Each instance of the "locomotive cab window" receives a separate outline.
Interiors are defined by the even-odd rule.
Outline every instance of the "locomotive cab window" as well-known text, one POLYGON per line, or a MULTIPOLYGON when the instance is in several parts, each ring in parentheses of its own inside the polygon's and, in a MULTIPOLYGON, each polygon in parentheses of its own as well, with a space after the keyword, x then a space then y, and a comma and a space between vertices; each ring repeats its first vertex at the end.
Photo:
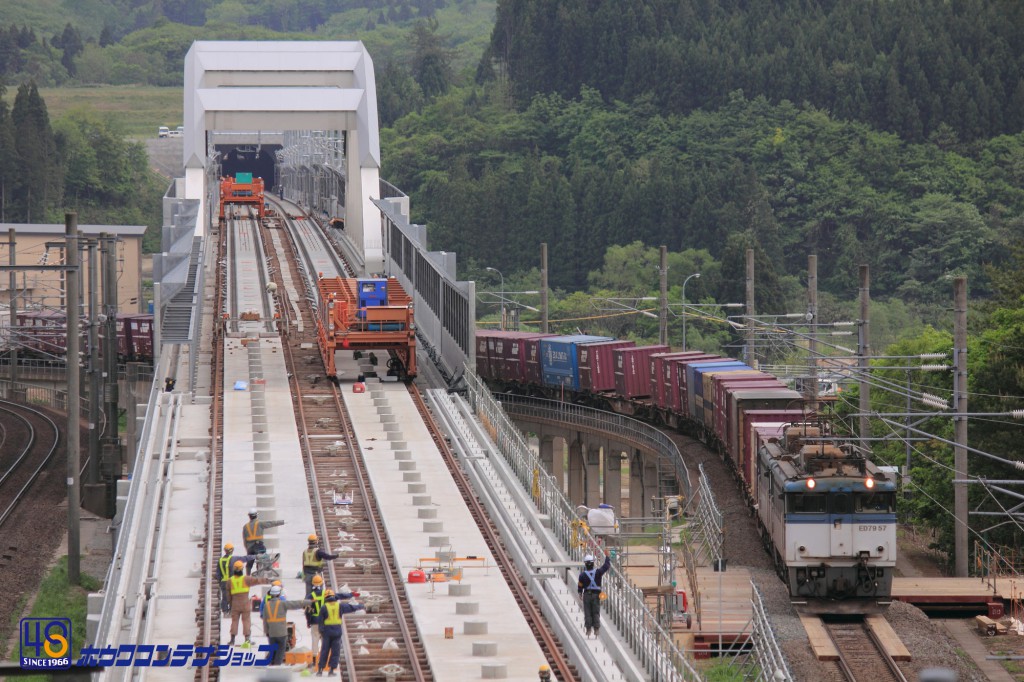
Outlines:
POLYGON ((824 494, 811 493, 805 494, 788 495, 788 500, 787 509, 789 513, 825 513, 827 510, 827 496, 824 494))
POLYGON ((895 501, 893 493, 861 493, 856 495, 855 508, 855 512, 893 512, 895 501))
POLYGON ((845 493, 837 493, 830 496, 829 512, 833 514, 848 514, 852 513, 853 501, 850 495, 845 493))

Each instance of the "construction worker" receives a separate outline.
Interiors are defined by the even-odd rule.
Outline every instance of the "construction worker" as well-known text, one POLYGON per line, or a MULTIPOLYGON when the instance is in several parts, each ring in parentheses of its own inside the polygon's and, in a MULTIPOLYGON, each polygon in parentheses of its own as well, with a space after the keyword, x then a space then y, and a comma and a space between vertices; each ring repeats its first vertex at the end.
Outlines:
POLYGON ((267 550, 264 541, 264 529, 279 526, 284 524, 284 520, 262 521, 258 520, 258 510, 255 508, 251 508, 248 513, 250 521, 243 525, 243 537, 247 554, 252 555, 254 557, 246 562, 246 575, 250 574, 256 555, 263 553, 267 550))
MULTIPOLYGON (((314 575, 311 582, 312 590, 308 598, 313 602, 305 610, 307 625, 310 629, 311 637, 311 648, 314 658, 314 665, 319 654, 321 640, 319 618, 325 599, 324 581, 322 575, 314 575)), ((355 594, 346 592, 339 592, 336 596, 341 599, 351 599, 355 594)))
POLYGON ((262 611, 264 631, 267 636, 271 645, 275 646, 271 665, 281 665, 284 659, 284 655, 288 647, 287 614, 288 609, 304 608, 312 602, 308 600, 285 600, 282 596, 282 586, 273 584, 268 593, 262 611))
POLYGON ((315 575, 322 574, 324 561, 337 559, 338 555, 333 555, 328 553, 319 547, 318 536, 311 533, 308 537, 308 547, 303 552, 302 558, 303 574, 305 585, 305 598, 309 598, 312 590, 312 580, 315 575))
POLYGON ((578 593, 582 596, 586 633, 588 637, 593 633, 596 637, 599 633, 600 625, 599 621, 600 615, 600 596, 602 591, 601 582, 603 575, 610 569, 611 563, 610 557, 607 555, 603 564, 599 569, 594 569, 594 557, 591 553, 584 556, 584 568, 580 573, 578 579, 578 593))
MULTIPOLYGON (((273 580, 271 583, 271 588, 275 587, 281 587, 282 591, 280 595, 280 599, 287 599, 283 592, 283 585, 281 580, 273 580)), ((260 612, 262 618, 263 614, 266 604, 270 597, 270 592, 268 591, 264 596, 263 600, 260 604, 260 612)))
POLYGON ((328 589, 325 593, 325 600, 320 612, 320 632, 323 638, 317 668, 317 676, 322 676, 325 666, 329 669, 329 675, 333 676, 340 663, 342 628, 342 616, 346 613, 351 613, 365 608, 362 604, 356 603, 342 604, 332 590, 328 589))
POLYGON ((232 565, 233 569, 229 581, 231 614, 230 639, 229 645, 234 645, 238 630, 238 622, 241 617, 246 645, 251 645, 251 607, 249 590, 253 585, 268 584, 270 580, 243 575, 245 563, 241 560, 236 560, 232 565))
POLYGON ((225 543, 223 556, 219 557, 215 571, 215 575, 220 585, 221 595, 221 608, 222 612, 226 617, 230 612, 230 591, 229 580, 231 576, 232 567, 236 561, 248 561, 255 558, 249 555, 239 556, 234 556, 234 545, 231 543, 225 543))

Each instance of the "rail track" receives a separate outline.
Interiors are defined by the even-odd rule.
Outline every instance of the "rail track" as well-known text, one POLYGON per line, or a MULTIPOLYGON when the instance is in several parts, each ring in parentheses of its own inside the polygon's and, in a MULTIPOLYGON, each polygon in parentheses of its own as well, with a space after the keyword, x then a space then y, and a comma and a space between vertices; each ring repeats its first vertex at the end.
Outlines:
POLYGON ((5 464, 6 468, 0 475, 0 529, 6 523, 20 503, 27 499, 28 493, 52 459, 57 450, 60 431, 55 421, 40 410, 13 402, 0 401, 0 410, 4 417, 5 445, 9 440, 11 444, 4 452, 12 452, 13 456, 5 464), (15 443, 20 444, 20 450, 13 449, 18 447, 15 443))
POLYGON ((824 621, 825 628, 834 643, 839 654, 839 659, 835 662, 843 680, 850 682, 907 682, 908 678, 904 675, 896 661, 886 653, 883 647, 863 618, 848 618, 850 619, 824 621))
MULTIPOLYGON (((325 550, 342 557, 328 565, 328 582, 336 589, 358 592, 369 613, 347 615, 345 632, 353 652, 346 659, 345 678, 351 680, 384 679, 381 669, 390 665, 396 680, 431 680, 425 648, 419 638, 402 578, 396 571, 396 562, 382 522, 375 508, 376 503, 349 418, 336 387, 323 376, 322 361, 316 341, 316 328, 308 305, 300 305, 303 331, 291 333, 284 344, 286 364, 292 375, 292 398, 307 470, 307 483, 316 523, 325 550), (351 495, 351 504, 335 505, 335 495, 351 495)), ((292 268, 293 282, 301 280, 293 256, 278 253, 278 274, 284 266, 292 268)), ((287 292, 283 281, 278 281, 278 292, 287 292)), ((296 241, 289 241, 285 249, 291 249, 296 241)))

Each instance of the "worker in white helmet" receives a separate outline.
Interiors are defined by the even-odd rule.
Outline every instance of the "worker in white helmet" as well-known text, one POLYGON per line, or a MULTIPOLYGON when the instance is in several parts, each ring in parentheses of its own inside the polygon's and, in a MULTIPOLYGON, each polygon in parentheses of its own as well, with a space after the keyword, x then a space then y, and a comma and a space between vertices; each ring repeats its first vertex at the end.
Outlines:
POLYGON ((610 558, 607 554, 602 567, 595 569, 594 564, 595 560, 593 554, 587 554, 584 558, 584 567, 578 577, 578 593, 582 596, 586 633, 588 637, 592 634, 598 635, 600 627, 600 598, 602 591, 601 581, 603 576, 610 568, 611 563, 610 558))

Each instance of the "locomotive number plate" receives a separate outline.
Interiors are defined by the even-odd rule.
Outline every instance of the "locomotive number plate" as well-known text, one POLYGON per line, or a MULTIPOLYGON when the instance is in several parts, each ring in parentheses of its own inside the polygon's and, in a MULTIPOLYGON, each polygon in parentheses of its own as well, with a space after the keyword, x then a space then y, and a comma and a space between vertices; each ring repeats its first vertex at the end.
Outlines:
POLYGON ((883 525, 858 525, 858 532, 867 532, 884 531, 887 527, 883 525))

